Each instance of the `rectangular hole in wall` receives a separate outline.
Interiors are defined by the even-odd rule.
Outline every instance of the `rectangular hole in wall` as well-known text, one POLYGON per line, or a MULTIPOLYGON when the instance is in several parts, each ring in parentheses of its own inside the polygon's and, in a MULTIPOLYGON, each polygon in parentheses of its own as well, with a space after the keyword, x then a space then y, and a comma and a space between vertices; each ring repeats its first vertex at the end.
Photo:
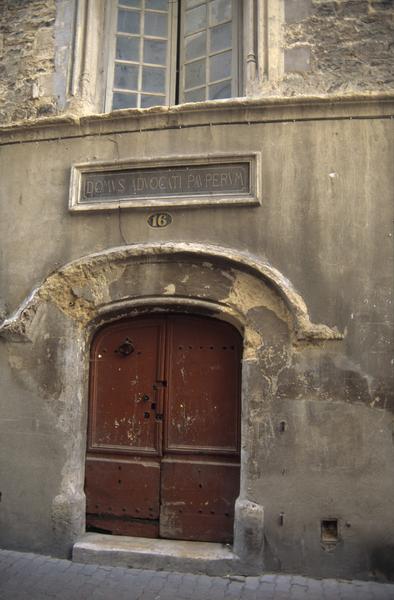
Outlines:
POLYGON ((324 543, 334 543, 338 542, 338 519, 327 519, 321 521, 321 541, 324 543))

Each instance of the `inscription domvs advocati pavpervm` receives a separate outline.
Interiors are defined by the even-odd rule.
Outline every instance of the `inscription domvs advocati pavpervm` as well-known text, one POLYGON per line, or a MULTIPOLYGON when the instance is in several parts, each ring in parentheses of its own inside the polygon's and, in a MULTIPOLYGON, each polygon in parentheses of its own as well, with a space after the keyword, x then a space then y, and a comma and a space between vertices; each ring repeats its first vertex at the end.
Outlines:
POLYGON ((188 196, 234 194, 246 194, 250 192, 250 164, 246 162, 220 164, 141 168, 86 173, 81 172, 80 202, 94 202, 107 201, 112 199, 119 201, 140 198, 168 196, 188 196))

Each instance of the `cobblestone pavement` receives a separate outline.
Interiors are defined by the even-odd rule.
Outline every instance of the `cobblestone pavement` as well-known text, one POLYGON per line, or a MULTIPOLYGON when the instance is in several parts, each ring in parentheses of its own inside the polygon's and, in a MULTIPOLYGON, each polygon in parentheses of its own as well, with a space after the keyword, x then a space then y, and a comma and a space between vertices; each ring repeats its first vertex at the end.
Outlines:
POLYGON ((326 579, 320 580, 288 575, 267 574, 260 577, 216 577, 161 571, 144 570, 81 564, 34 554, 0 550, 0 600, 46 600, 50 599, 67 600, 241 600, 329 600, 333 599, 350 600, 394 600, 394 584, 326 579))

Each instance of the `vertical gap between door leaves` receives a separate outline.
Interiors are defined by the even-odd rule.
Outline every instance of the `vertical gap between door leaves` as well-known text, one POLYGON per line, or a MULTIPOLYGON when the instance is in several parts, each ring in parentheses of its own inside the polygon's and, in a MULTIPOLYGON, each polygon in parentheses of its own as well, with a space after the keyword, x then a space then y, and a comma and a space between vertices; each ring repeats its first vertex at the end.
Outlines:
POLYGON ((159 408, 163 418, 158 422, 161 432, 160 439, 161 447, 160 445, 159 496, 159 524, 158 537, 161 538, 160 524, 161 522, 162 488, 163 471, 162 460, 164 456, 164 452, 166 441, 166 430, 168 403, 168 378, 170 359, 170 346, 169 342, 170 334, 170 321, 168 317, 162 317, 162 333, 160 343, 160 350, 159 354, 160 358, 160 366, 159 381, 167 381, 167 386, 163 387, 159 386, 160 399, 159 408))

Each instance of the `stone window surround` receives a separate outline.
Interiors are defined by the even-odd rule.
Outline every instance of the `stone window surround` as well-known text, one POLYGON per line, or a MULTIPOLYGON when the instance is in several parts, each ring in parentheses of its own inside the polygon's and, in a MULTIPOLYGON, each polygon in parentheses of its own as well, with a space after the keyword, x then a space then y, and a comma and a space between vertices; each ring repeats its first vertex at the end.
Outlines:
POLYGON ((241 484, 235 507, 234 538, 234 558, 240 571, 246 574, 261 572, 264 546, 264 508, 253 496, 253 476, 250 463, 256 441, 250 430, 257 399, 261 402, 261 368, 258 357, 260 335, 253 321, 254 309, 262 306, 275 311, 287 325, 289 344, 317 343, 343 339, 341 334, 325 325, 311 323, 304 301, 282 274, 261 259, 224 247, 179 242, 175 243, 138 244, 109 250, 81 258, 58 269, 36 288, 14 314, 0 325, 0 335, 10 343, 29 342, 29 352, 34 352, 35 341, 46 336, 61 340, 64 348, 57 367, 62 391, 60 398, 57 426, 63 447, 64 462, 60 488, 52 503, 52 516, 54 544, 62 555, 85 533, 85 510, 84 479, 90 342, 99 327, 116 319, 154 312, 182 312, 207 315, 230 322, 243 334, 244 344, 242 365, 241 484), (191 274, 186 293, 177 292, 173 282, 179 275, 180 263, 191 274), (226 282, 233 281, 223 298, 223 287, 211 288, 218 275, 226 282), (142 267, 145 271, 153 268, 152 277, 146 277, 138 284, 138 270, 142 267), (118 291, 111 291, 113 282, 120 282, 118 291))
MULTIPOLYGON (((108 34, 108 26, 111 11, 107 0, 74 0, 74 27, 67 88, 67 103, 70 111, 79 114, 100 113, 105 112, 105 102, 108 64, 106 54, 106 45, 102 42, 108 34)), ((283 22, 284 8, 283 0, 243 0, 241 49, 242 55, 242 80, 239 87, 243 90, 243 96, 253 96, 262 81, 275 81, 281 78, 284 70, 283 51, 280 46, 281 28, 283 22)))

